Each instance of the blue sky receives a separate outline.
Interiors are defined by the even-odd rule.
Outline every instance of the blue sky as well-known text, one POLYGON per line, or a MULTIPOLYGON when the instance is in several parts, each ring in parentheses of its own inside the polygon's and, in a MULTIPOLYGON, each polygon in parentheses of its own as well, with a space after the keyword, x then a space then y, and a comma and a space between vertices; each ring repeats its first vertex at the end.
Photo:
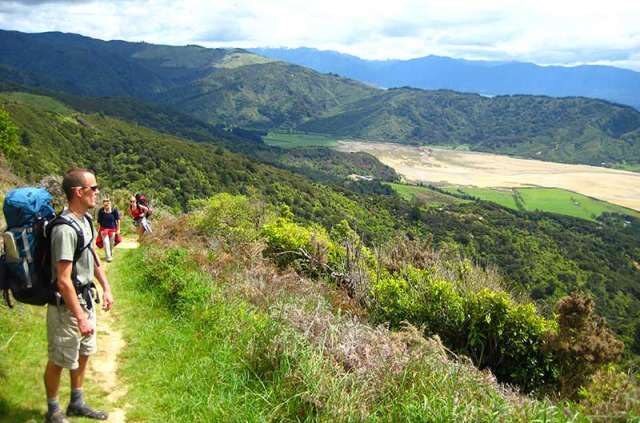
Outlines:
POLYGON ((323 50, 334 50, 369 59, 408 59, 432 54, 474 60, 515 60, 547 65, 605 64, 640 71, 640 0, 577 1, 555 0, 516 1, 510 0, 396 0, 392 1, 336 0, 134 0, 0 0, 0 28, 28 32, 60 31, 77 33, 104 40, 146 41, 151 43, 176 45, 197 44, 209 47, 311 47, 323 50))

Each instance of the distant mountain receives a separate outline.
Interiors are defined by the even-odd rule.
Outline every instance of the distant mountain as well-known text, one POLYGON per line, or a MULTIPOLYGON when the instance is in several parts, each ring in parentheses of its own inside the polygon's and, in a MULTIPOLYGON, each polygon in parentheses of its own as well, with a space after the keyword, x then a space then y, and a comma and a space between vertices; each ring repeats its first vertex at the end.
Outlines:
POLYGON ((283 49, 279 48, 258 48, 249 50, 258 54, 287 61, 325 73, 334 73, 386 88, 406 86, 425 89, 444 89, 489 95, 521 94, 546 95, 554 97, 581 96, 604 99, 613 102, 632 106, 640 110, 640 73, 614 67, 586 65, 573 67, 555 66, 540 66, 528 63, 487 61, 473 61, 435 56, 430 56, 408 60, 367 60, 333 51, 322 51, 310 48, 283 49))
MULTIPOLYGON (((378 90, 357 81, 324 75, 309 69, 268 58, 241 50, 210 49, 198 46, 177 47, 118 41, 107 42, 78 35, 55 32, 34 34, 0 30, 0 64, 5 66, 3 86, 18 85, 38 86, 58 90, 64 84, 74 87, 73 95, 80 93, 89 96, 132 96, 146 101, 159 102, 175 106, 197 118, 212 124, 238 125, 259 128, 290 127, 307 119, 328 114, 349 101, 359 99, 378 90), (25 74, 32 78, 25 81, 25 74)), ((0 83, 4 75, 0 71, 0 83)))
POLYGON ((308 68, 241 50, 208 49, 200 46, 166 46, 118 41, 106 42, 76 35, 59 33, 29 34, 0 30, 0 89, 14 91, 20 86, 37 86, 85 96, 130 96, 149 102, 166 104, 210 125, 229 129, 239 127, 262 131, 280 129, 322 133, 341 137, 429 145, 468 145, 471 149, 547 160, 615 166, 625 165, 632 169, 640 169, 640 112, 630 107, 588 98, 554 98, 528 95, 489 97, 443 90, 401 89, 386 90, 352 79, 318 72, 308 68))

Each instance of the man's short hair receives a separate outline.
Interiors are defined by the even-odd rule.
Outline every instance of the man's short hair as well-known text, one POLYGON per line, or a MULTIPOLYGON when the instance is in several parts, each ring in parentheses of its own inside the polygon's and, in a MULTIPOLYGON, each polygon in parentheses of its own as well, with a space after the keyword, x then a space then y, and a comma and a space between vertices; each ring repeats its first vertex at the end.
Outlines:
POLYGON ((64 191, 68 201, 70 201, 73 195, 73 187, 78 187, 83 185, 86 173, 94 174, 91 170, 81 168, 73 168, 68 170, 63 178, 62 187, 64 191))

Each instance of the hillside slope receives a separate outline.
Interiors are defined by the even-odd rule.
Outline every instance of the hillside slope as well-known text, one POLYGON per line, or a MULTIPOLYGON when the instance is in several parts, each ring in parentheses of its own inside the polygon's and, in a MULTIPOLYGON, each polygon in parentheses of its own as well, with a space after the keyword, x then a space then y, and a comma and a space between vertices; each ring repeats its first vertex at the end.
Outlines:
POLYGON ((256 48, 249 51, 269 57, 280 59, 326 73, 333 73, 371 83, 380 87, 391 88, 405 86, 431 90, 444 89, 488 95, 526 94, 531 95, 543 95, 555 97, 576 96, 592 97, 630 106, 640 110, 640 73, 625 69, 608 66, 585 65, 581 66, 540 66, 529 63, 467 60, 432 55, 408 60, 366 60, 353 56, 332 51, 322 51, 310 48, 281 49, 277 48, 256 48))
POLYGON ((238 126, 263 130, 278 128, 320 132, 340 136, 384 141, 456 145, 464 143, 478 150, 573 163, 639 166, 640 112, 631 108, 585 98, 552 99, 547 97, 521 96, 489 98, 452 92, 401 89, 387 91, 331 74, 323 74, 301 67, 239 50, 208 49, 196 46, 177 47, 115 41, 106 42, 76 35, 55 33, 34 34, 0 31, 0 62, 6 67, 0 86, 28 84, 63 90, 65 85, 86 95, 131 96, 172 105, 207 123, 230 127, 238 126))
POLYGON ((448 91, 427 91, 403 88, 384 91, 355 103, 346 111, 324 118, 313 120, 299 126, 302 130, 370 140, 389 140, 402 143, 457 146, 465 143, 473 150, 513 155, 567 163, 603 164, 610 165, 624 162, 640 164, 640 112, 625 106, 618 106, 599 100, 580 98, 553 99, 548 97, 520 96, 504 96, 491 98, 448 91))

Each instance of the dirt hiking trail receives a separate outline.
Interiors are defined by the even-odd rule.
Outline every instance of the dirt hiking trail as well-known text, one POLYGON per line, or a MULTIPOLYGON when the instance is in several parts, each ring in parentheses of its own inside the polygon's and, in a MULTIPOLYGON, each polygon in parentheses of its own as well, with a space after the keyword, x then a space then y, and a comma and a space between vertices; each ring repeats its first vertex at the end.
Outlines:
MULTIPOLYGON (((104 408, 109 412, 108 423, 126 423, 126 407, 116 409, 115 404, 127 394, 127 388, 118 380, 118 356, 124 349, 126 345, 122 333, 114 328, 118 315, 117 307, 118 299, 114 298, 114 307, 111 311, 105 312, 100 309, 98 316, 98 353, 90 359, 87 371, 87 379, 89 379, 103 390, 109 393, 105 400, 110 404, 104 408)), ((138 247, 138 243, 133 239, 124 239, 117 247, 117 249, 133 249, 138 247)), ((103 260, 102 264, 106 271, 110 264, 103 260)), ((118 282, 110 280, 111 284, 118 282)))

